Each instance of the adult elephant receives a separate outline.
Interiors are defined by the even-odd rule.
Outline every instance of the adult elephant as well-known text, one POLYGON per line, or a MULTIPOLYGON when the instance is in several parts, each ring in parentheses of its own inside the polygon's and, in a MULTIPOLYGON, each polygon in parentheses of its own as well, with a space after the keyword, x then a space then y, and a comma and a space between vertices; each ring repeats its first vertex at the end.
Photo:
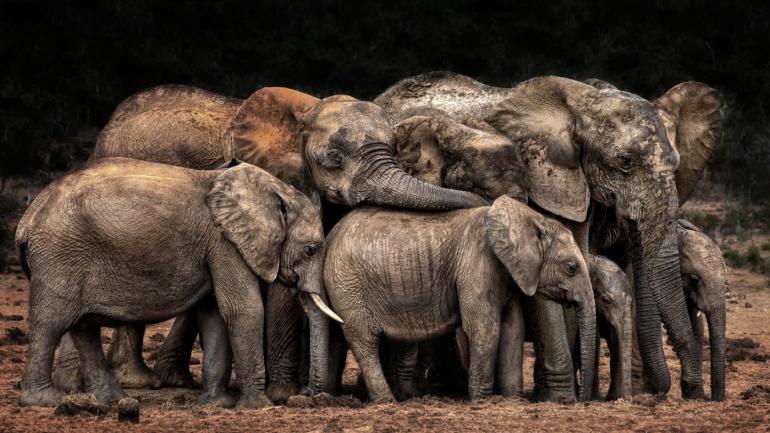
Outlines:
MULTIPOLYGON (((256 165, 311 196, 318 194, 329 202, 352 207, 362 203, 418 209, 441 210, 485 205, 481 198, 468 192, 440 188, 420 181, 397 167, 392 156, 395 137, 383 110, 375 104, 342 95, 320 99, 291 89, 271 87, 260 89, 244 100, 225 97, 189 86, 165 85, 140 92, 121 103, 100 135, 91 159, 119 156, 200 169, 215 168, 234 158, 256 165)), ((273 401, 282 401, 298 391, 299 350, 302 315, 301 310, 286 287, 277 284, 267 290, 266 314, 268 386, 267 393, 273 401)), ((188 368, 189 355, 196 333, 190 315, 176 321, 158 357, 154 371, 165 385, 192 384, 188 368)), ((123 382, 140 386, 152 384, 157 380, 141 360, 142 328, 118 330, 110 356, 123 382)))
MULTIPOLYGON (((681 287, 677 243, 677 209, 690 195, 721 135, 720 102, 715 90, 701 83, 687 82, 676 85, 653 103, 630 93, 608 87, 603 89, 565 78, 549 76, 530 79, 512 88, 491 87, 462 75, 446 72, 432 72, 403 80, 388 89, 373 101, 385 109, 392 123, 399 122, 416 115, 431 117, 431 112, 439 110, 457 123, 503 136, 511 141, 513 152, 506 153, 519 160, 524 169, 519 178, 510 181, 524 186, 528 197, 537 207, 573 223, 584 251, 588 249, 589 208, 593 202, 613 210, 628 241, 635 278, 639 342, 654 391, 664 393, 670 389, 670 378, 664 357, 659 323, 662 319, 682 365, 681 385, 684 398, 703 397, 702 370, 681 287)), ((483 151, 472 147, 447 162, 467 161, 483 151)), ((553 375, 572 374, 568 365, 547 366, 553 375)), ((559 313, 554 310, 547 320, 560 321, 559 313)))

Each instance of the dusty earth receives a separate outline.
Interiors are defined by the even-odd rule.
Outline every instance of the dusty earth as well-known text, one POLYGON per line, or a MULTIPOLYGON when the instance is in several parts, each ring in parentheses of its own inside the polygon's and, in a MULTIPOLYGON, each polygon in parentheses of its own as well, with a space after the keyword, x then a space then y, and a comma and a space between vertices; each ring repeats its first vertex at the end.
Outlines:
MULTIPOLYGON (((729 276, 732 291, 728 305, 728 336, 733 339, 728 355, 727 400, 722 403, 682 400, 676 386, 664 401, 657 401, 649 396, 639 396, 627 401, 581 404, 529 403, 524 400, 495 398, 480 403, 442 398, 422 398, 398 404, 365 405, 361 408, 340 407, 290 408, 285 406, 256 410, 230 410, 195 405, 197 391, 184 389, 132 390, 128 393, 141 401, 141 419, 139 424, 119 423, 114 411, 102 416, 82 414, 71 417, 54 415, 53 408, 22 408, 18 406, 18 386, 26 355, 28 281, 22 274, 0 274, 0 432, 124 431, 145 432, 170 431, 243 431, 329 432, 338 431, 361 432, 455 431, 472 432, 525 431, 714 431, 770 431, 770 303, 770 284, 769 277, 734 268, 729 276)), ((170 322, 150 326, 146 334, 145 358, 152 364, 154 351, 161 344, 170 322)), ((674 383, 678 383, 679 366, 669 348, 668 357, 674 383)), ((602 383, 606 391, 608 377, 608 358, 603 356, 601 362, 602 383)), ((196 349, 192 368, 196 379, 200 379, 200 352, 196 349)), ((350 358, 346 381, 352 383, 356 374, 355 362, 350 358)), ((532 389, 531 377, 527 377, 526 387, 532 389)), ((531 347, 528 347, 528 362, 531 367, 531 347)), ((110 340, 105 330, 105 344, 110 340)), ((708 365, 705 380, 708 385, 708 365)))

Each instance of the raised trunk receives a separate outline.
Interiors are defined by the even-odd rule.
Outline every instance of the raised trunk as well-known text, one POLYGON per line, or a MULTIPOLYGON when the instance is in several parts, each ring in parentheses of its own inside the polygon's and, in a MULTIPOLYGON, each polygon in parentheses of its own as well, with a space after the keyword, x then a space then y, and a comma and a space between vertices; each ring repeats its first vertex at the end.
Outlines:
POLYGON ((706 312, 709 330, 710 355, 711 377, 711 399, 715 401, 723 401, 725 396, 725 336, 726 330, 725 309, 724 304, 706 312))
POLYGON ((591 399, 594 379, 594 375, 596 359, 596 317, 595 304, 593 299, 589 299, 581 302, 577 307, 577 313, 580 342, 580 382, 579 399, 583 401, 587 401, 591 399))
POLYGON ((677 227, 675 218, 663 221, 647 221, 632 229, 634 275, 636 294, 639 344, 645 368, 654 392, 665 393, 670 389, 670 379, 663 351, 660 326, 660 320, 662 319, 673 347, 681 362, 682 370, 682 395, 686 398, 703 397, 702 378, 702 367, 698 361, 693 332, 688 315, 680 276, 677 227))
POLYGON ((622 318, 622 323, 613 326, 610 338, 611 364, 611 386, 607 396, 607 400, 613 400, 626 397, 631 396, 633 391, 632 382, 633 336, 633 324, 629 313, 622 318))
POLYGON ((469 192, 439 187, 420 180, 408 174, 396 165, 390 147, 370 145, 368 149, 362 149, 360 157, 365 168, 356 177, 353 183, 356 192, 351 202, 413 209, 430 210, 450 210, 460 208, 470 208, 488 205, 488 202, 478 195, 469 192))

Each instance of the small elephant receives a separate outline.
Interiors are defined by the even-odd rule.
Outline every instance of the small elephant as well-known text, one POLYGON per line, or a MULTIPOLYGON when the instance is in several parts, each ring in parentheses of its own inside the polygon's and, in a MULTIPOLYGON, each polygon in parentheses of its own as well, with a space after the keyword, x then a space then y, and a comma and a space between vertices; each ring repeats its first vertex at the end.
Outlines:
POLYGON ((704 333, 701 313, 705 314, 709 330, 711 381, 711 400, 722 401, 725 397, 725 346, 726 324, 725 295, 727 284, 726 276, 727 270, 721 250, 713 240, 690 222, 679 219, 679 230, 680 269, 682 274, 683 285, 695 337, 702 357, 704 333))
MULTIPOLYGON (((599 335, 606 340, 610 351, 610 370, 611 380, 606 399, 611 400, 632 396, 632 366, 634 338, 633 305, 633 291, 630 280, 620 267, 605 257, 589 254, 589 269, 596 307, 597 315, 597 327, 599 335)), ((598 362, 595 376, 594 397, 598 399, 598 362)))
MULTIPOLYGON (((201 171, 122 158, 102 159, 49 185, 38 195, 19 223, 15 239, 22 265, 30 280, 30 342, 28 359, 21 383, 21 405, 55 406, 63 393, 52 385, 51 372, 54 350, 61 336, 68 330, 80 354, 87 391, 106 402, 125 396, 108 366, 100 345, 100 326, 161 322, 184 312, 213 292, 221 317, 208 308, 208 321, 224 320, 229 336, 242 393, 237 404, 244 407, 259 407, 272 404, 265 394, 265 373, 263 347, 263 307, 259 287, 276 279, 296 285, 303 295, 315 300, 309 318, 318 338, 312 342, 313 360, 324 360, 328 347, 328 319, 320 311, 331 311, 323 302, 322 268, 325 249, 319 208, 298 191, 253 165, 242 164, 223 170, 201 171)), ((316 386, 323 389, 326 372, 322 362, 316 365, 316 386)), ((200 323, 206 339, 208 323, 200 323)), ((215 350, 217 344, 204 344, 215 350)))
MULTIPOLYGON (((416 343, 451 332, 460 325, 469 336, 469 396, 474 399, 490 395, 493 391, 496 363, 505 361, 501 371, 515 375, 514 360, 522 358, 523 324, 518 300, 519 290, 511 290, 514 281, 523 294, 542 296, 557 302, 575 303, 578 307, 582 348, 581 359, 589 367, 583 371, 582 383, 592 383, 596 318, 587 267, 573 236, 562 224, 547 218, 510 197, 502 196, 489 207, 438 213, 365 208, 352 211, 329 233, 327 258, 324 267, 324 278, 331 303, 344 321, 343 332, 360 366, 371 400, 376 402, 395 401, 383 373, 379 353, 380 337, 399 342, 416 343)), ((580 391, 581 399, 590 397, 590 389, 580 391)), ((515 383, 514 379, 506 378, 505 383, 515 383)))

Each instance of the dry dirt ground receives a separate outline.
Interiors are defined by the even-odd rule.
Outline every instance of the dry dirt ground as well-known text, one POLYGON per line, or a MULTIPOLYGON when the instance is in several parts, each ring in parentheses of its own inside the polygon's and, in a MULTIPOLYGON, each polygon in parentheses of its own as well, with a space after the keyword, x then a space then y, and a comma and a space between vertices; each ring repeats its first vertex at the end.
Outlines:
MULTIPOLYGON (((172 431, 242 431, 329 432, 338 431, 361 432, 457 431, 470 432, 529 431, 770 431, 770 343, 770 283, 767 277, 736 268, 729 274, 732 293, 728 309, 728 336, 733 339, 748 338, 760 347, 730 347, 726 402, 721 403, 683 401, 676 386, 663 402, 644 395, 627 401, 580 404, 530 403, 523 400, 495 398, 480 403, 438 398, 422 398, 398 404, 365 405, 361 408, 334 407, 302 408, 277 407, 258 410, 229 410, 195 405, 197 391, 182 389, 128 391, 142 402, 140 424, 119 423, 114 412, 101 417, 83 414, 71 417, 57 416, 51 408, 22 408, 18 406, 18 386, 26 355, 28 282, 22 274, 0 274, 0 432, 124 431, 145 432, 172 431)), ((145 356, 151 365, 154 351, 160 345, 169 326, 167 322, 151 326, 146 333, 145 356)), ((668 357, 674 383, 678 383, 679 366, 669 348, 668 357)), ((608 377, 608 359, 603 355, 600 370, 605 390, 608 377)), ((200 379, 200 352, 195 350, 193 372, 200 379)), ((355 376, 355 363, 351 358, 345 380, 351 382, 355 376)), ((526 386, 531 389, 531 377, 527 377, 526 386)), ((531 348, 528 362, 531 367, 531 348)))

